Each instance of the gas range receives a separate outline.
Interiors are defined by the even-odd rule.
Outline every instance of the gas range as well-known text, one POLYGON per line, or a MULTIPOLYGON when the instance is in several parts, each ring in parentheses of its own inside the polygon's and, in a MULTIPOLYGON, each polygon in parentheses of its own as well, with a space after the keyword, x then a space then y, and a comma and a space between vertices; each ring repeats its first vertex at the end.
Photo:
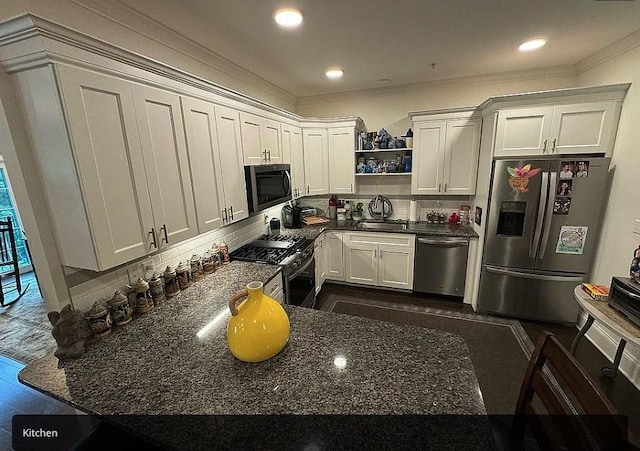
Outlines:
POLYGON ((287 276, 303 265, 310 259, 313 258, 313 240, 297 235, 266 234, 244 246, 230 253, 230 257, 235 260, 255 262, 282 266, 284 275, 287 276))

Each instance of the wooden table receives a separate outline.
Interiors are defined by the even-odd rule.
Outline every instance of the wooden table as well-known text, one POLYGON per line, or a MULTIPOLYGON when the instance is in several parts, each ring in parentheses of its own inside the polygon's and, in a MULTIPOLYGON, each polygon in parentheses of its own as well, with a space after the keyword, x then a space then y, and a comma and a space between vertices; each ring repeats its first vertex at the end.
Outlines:
POLYGON ((617 375, 619 364, 625 347, 627 342, 631 342, 640 347, 640 328, 633 323, 624 315, 617 310, 609 306, 606 301, 599 301, 592 299, 579 285, 574 288, 574 294, 575 298, 581 307, 587 312, 588 316, 586 323, 575 337, 571 345, 570 351, 573 356, 580 340, 584 336, 595 320, 621 337, 620 342, 617 349, 612 367, 606 367, 602 368, 602 373, 607 377, 613 378, 617 375))

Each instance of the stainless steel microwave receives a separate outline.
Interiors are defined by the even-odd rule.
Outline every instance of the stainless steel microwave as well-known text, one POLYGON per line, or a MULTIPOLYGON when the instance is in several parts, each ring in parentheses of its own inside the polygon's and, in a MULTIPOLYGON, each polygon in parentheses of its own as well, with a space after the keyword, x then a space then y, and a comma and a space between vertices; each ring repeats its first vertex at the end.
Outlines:
POLYGON ((258 212, 292 199, 290 164, 278 164, 276 165, 267 165, 245 166, 245 179, 249 210, 250 214, 254 214, 258 212))

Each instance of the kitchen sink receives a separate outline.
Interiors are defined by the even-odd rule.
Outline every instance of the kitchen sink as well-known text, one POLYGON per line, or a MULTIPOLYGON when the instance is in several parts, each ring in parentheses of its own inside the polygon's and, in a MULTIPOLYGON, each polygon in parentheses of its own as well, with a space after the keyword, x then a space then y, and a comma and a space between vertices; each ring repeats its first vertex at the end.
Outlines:
POLYGON ((409 224, 405 221, 390 221, 368 220, 362 220, 356 224, 356 229, 363 230, 406 230, 409 224))

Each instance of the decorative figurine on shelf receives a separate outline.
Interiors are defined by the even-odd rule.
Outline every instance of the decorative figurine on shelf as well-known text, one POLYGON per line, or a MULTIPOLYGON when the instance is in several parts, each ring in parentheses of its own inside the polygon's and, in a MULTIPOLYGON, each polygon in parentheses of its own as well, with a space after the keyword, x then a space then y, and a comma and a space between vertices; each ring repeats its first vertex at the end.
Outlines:
POLYGON ((383 128, 378 132, 379 144, 379 148, 382 149, 388 149, 390 145, 388 145, 391 138, 391 135, 383 128))
POLYGON ((630 276, 635 282, 640 283, 640 244, 637 249, 634 250, 633 258, 630 267, 630 276))
POLYGON ((361 150, 372 150, 373 148, 373 142, 369 134, 365 132, 361 132, 360 134, 361 144, 361 150))
POLYGON ((364 156, 359 156, 358 159, 356 169, 357 173, 365 173, 365 168, 366 164, 365 161, 366 161, 364 156))
POLYGON ((411 128, 408 129, 407 133, 402 137, 405 138, 405 143, 407 148, 412 148, 413 146, 413 133, 411 128))
POLYGON ((82 314, 77 312, 72 308, 71 304, 67 304, 60 312, 54 311, 48 313, 48 317, 53 327, 52 334, 57 344, 57 348, 54 355, 60 359, 74 358, 82 355, 85 351, 85 340, 92 335, 88 327, 87 323, 82 314))

